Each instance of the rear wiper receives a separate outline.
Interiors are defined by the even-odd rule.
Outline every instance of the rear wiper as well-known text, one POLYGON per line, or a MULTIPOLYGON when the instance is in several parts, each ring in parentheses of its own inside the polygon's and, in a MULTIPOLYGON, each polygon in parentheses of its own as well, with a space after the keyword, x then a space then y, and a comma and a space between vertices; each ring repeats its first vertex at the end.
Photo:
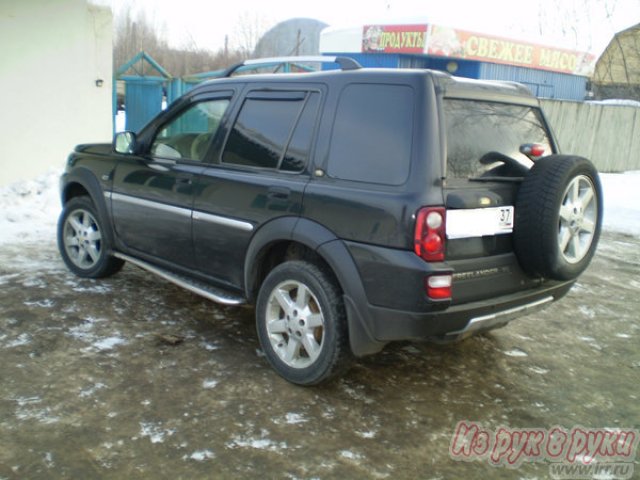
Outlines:
POLYGON ((529 169, 528 167, 522 164, 515 159, 496 151, 490 151, 482 156, 479 160, 480 163, 484 165, 488 165, 496 162, 497 161, 504 163, 506 165, 516 173, 524 176, 528 173, 529 169))

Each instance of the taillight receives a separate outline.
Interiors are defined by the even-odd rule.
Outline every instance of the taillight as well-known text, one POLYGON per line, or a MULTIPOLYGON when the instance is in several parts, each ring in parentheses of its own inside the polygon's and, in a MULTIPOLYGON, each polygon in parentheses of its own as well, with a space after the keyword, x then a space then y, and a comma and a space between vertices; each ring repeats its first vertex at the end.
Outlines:
POLYGON ((426 292, 428 297, 435 300, 439 300, 450 299, 452 294, 452 275, 448 274, 444 275, 435 275, 427 277, 425 282, 426 284, 426 292))
POLYGON ((424 207, 419 210, 417 214, 414 236, 414 250, 416 254, 426 261, 431 262, 443 261, 445 254, 446 238, 445 207, 424 207))

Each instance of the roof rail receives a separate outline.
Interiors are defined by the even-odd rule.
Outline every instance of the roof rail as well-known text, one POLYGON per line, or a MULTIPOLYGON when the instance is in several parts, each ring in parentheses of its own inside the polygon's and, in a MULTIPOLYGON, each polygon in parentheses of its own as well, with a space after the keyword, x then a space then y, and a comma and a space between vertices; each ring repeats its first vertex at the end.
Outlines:
POLYGON ((358 62, 349 57, 329 56, 290 56, 286 57, 274 57, 246 60, 238 64, 231 66, 222 73, 220 77, 229 77, 235 72, 244 67, 267 65, 276 65, 290 63, 306 63, 310 62, 317 63, 335 63, 339 65, 342 70, 355 70, 363 67, 358 62))

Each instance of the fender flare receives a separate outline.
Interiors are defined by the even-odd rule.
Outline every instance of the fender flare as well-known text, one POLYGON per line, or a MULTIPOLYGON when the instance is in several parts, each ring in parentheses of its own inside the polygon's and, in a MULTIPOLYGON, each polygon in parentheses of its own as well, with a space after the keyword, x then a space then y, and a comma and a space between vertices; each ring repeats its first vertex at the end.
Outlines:
POLYGON ((338 239, 333 233, 321 225, 310 220, 298 217, 279 217, 261 226, 253 235, 245 256, 244 269, 244 286, 246 298, 253 299, 258 295, 253 286, 257 272, 253 267, 270 246, 281 241, 295 241, 316 252, 322 244, 338 239))
POLYGON ((298 217, 280 217, 269 222, 263 225, 256 231, 252 237, 245 256, 244 265, 244 283, 245 297, 250 300, 255 300, 257 293, 254 287, 255 279, 258 272, 254 267, 272 244, 282 241, 290 241, 293 235, 293 231, 298 220, 298 217))
POLYGON ((66 202, 68 192, 72 185, 77 184, 83 187, 88 193, 97 211, 103 226, 108 226, 104 230, 110 245, 115 245, 115 238, 111 216, 109 213, 111 208, 108 208, 103 189, 95 174, 88 169, 83 167, 77 167, 70 172, 63 175, 61 189, 61 199, 63 206, 66 202))
POLYGON ((254 286, 257 270, 253 267, 272 244, 282 241, 293 241, 301 244, 314 251, 329 265, 342 288, 345 306, 347 313, 351 351, 356 356, 362 356, 380 352, 386 343, 377 342, 371 333, 367 320, 366 309, 361 307, 369 303, 356 264, 344 243, 332 232, 323 226, 313 221, 297 217, 282 217, 266 224, 256 232, 250 244, 245 258, 244 277, 246 298, 253 299, 257 293, 254 286))

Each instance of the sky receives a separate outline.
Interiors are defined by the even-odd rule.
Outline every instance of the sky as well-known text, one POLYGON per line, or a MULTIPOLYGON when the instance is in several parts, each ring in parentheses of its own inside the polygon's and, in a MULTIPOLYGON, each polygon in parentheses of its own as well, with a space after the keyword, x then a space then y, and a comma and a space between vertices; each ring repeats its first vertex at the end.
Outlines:
POLYGON ((611 39, 614 32, 622 30, 640 22, 640 0, 539 0, 535 1, 511 0, 368 0, 318 0, 314 1, 290 0, 234 0, 230 2, 213 0, 93 0, 97 3, 111 6, 116 16, 128 6, 133 12, 142 11, 176 47, 194 47, 216 50, 224 45, 226 34, 232 42, 238 38, 240 24, 249 25, 251 29, 265 30, 281 21, 298 17, 314 18, 333 26, 355 26, 380 23, 433 23, 511 38, 600 54, 611 39))

